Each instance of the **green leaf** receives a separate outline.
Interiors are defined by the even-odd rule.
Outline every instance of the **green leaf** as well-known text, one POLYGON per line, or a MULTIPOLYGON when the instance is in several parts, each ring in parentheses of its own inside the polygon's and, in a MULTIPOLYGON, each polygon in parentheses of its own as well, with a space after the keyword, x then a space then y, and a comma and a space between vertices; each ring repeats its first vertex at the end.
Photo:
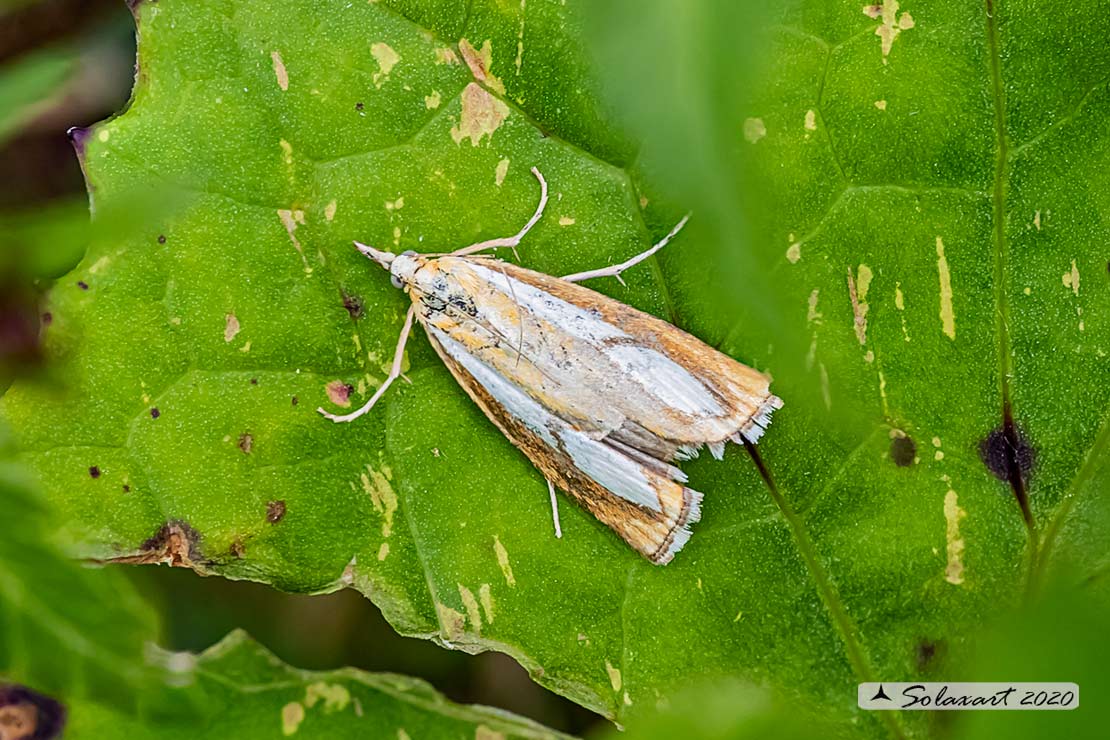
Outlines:
POLYGON ((151 614, 122 573, 79 566, 47 542, 52 528, 51 514, 18 466, 0 459, 0 614, 0 684, 15 682, 61 699, 90 697, 119 706, 129 705, 145 677, 142 655, 143 641, 154 638, 155 628, 151 614))
POLYGON ((27 459, 67 517, 58 532, 83 555, 174 560, 202 571, 310 592, 352 585, 372 597, 398 630, 466 649, 510 652, 544 685, 619 720, 649 709, 681 683, 725 675, 779 687, 849 731, 866 735, 928 734, 924 716, 860 716, 853 703, 858 680, 945 677, 968 647, 970 628, 1029 594, 1060 552, 1097 567, 1106 552, 1085 506, 1105 484, 1110 392, 1104 381, 1110 310, 1105 266, 1107 169, 1105 20, 1092 4, 1065 15, 1045 2, 995 2, 986 6, 910 0, 877 13, 839 2, 782 2, 769 21, 743 24, 722 3, 620 4, 610 31, 635 76, 644 106, 627 106, 646 145, 620 131, 582 47, 582 22, 559 3, 226 3, 168 0, 139 6, 141 76, 128 112, 87 132, 82 153, 98 210, 140 187, 186 195, 182 208, 95 243, 80 266, 54 289, 48 345, 69 382, 63 389, 20 383, 2 401, 27 459), (672 321, 773 375, 786 405, 760 447, 766 477, 741 450, 687 466, 695 487, 707 493, 704 517, 687 548, 665 569, 646 564, 580 510, 563 505, 563 540, 552 538, 544 481, 462 395, 421 337, 409 345, 408 375, 366 419, 336 427, 315 415, 330 383, 351 384, 356 405, 383 379, 406 302, 349 244, 354 239, 396 250, 438 251, 517 231, 538 197, 530 166, 542 169, 554 194, 546 216, 520 250, 524 264, 557 275, 611 263, 643 249, 672 225, 683 201, 698 208, 691 230, 621 286, 602 280, 596 288, 672 321), (1020 433, 1035 453, 1028 480, 999 480, 982 464, 980 448, 1005 454, 1020 433), (482 87, 459 58, 490 43, 482 87), (736 82, 749 59, 758 61, 753 91, 736 82), (750 51, 729 30, 763 29, 750 51), (1065 60, 1053 45, 1069 38, 1065 60))
POLYGON ((141 718, 101 704, 81 703, 73 707, 66 738, 194 738, 259 737, 334 738, 395 737, 556 738, 560 736, 535 723, 490 707, 454 705, 421 680, 396 675, 368 673, 349 668, 326 672, 301 671, 286 665, 239 630, 199 655, 154 650, 150 660, 161 667, 166 685, 154 688, 150 693, 161 692, 156 703, 141 718))
POLYGON ((0 68, 0 144, 4 143, 24 124, 33 117, 52 96, 57 94, 61 84, 72 72, 75 62, 75 54, 68 50, 47 50, 28 55, 0 68))

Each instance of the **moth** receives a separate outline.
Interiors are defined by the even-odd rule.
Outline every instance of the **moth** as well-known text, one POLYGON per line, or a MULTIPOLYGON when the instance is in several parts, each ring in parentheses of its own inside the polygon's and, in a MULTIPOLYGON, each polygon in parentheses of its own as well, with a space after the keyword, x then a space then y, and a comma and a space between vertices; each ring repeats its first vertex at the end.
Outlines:
POLYGON ((401 330, 390 374, 362 408, 341 416, 317 409, 334 422, 349 422, 367 413, 400 374, 403 351, 415 319, 422 325, 432 346, 460 385, 504 435, 529 458, 547 479, 557 536, 561 536, 554 489, 562 489, 651 562, 664 565, 685 545, 700 514, 702 494, 686 486, 687 476, 673 462, 695 458, 704 445, 719 460, 728 441, 756 443, 783 401, 770 392, 770 378, 714 349, 668 323, 580 285, 585 279, 615 277, 659 251, 684 227, 688 216, 656 245, 618 265, 556 278, 494 258, 493 249, 514 249, 541 218, 547 202, 547 184, 539 170, 531 168, 542 190, 536 212, 515 236, 488 240, 448 253, 424 254, 408 251, 398 255, 355 242, 360 251, 390 273, 392 285, 405 291, 412 301, 401 330))

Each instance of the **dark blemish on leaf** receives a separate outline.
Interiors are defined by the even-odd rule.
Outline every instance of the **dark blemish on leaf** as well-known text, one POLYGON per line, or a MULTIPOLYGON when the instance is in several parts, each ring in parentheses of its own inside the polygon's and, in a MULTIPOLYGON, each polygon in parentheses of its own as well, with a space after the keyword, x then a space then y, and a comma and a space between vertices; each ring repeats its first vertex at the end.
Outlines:
POLYGON ((935 640, 923 638, 917 642, 915 649, 916 666, 919 672, 924 672, 935 666, 937 662, 943 659, 947 649, 947 644, 943 639, 935 640))
POLYGON ((277 524, 284 518, 286 511, 286 504, 284 500, 268 501, 266 516, 267 521, 272 524, 277 524))
POLYGON ((161 414, 160 410, 156 407, 150 408, 150 414, 153 419, 158 419, 161 414))
POLYGON ((122 489, 124 493, 128 493, 131 491, 131 487, 127 484, 122 484, 122 489))
POLYGON ((916 456, 916 446, 913 440, 907 436, 896 436, 891 440, 890 449, 890 457, 897 466, 902 467, 907 467, 913 464, 916 456))
POLYGON ((52 313, 48 312, 44 312, 41 317, 41 322, 43 326, 48 326, 52 324, 53 318, 52 313))
POLYGON ((238 445, 239 449, 245 454, 250 454, 252 449, 253 439, 252 435, 249 433, 244 433, 239 436, 238 445))
POLYGON ((99 467, 94 465, 89 467, 88 471, 91 478, 96 479, 100 477, 101 471, 99 467))
POLYGON ((237 559, 242 559, 245 553, 245 547, 239 538, 233 540, 229 548, 230 554, 237 559))
POLYGON ((291 405, 295 406, 298 405, 299 401, 298 397, 295 395, 291 397, 291 405))
POLYGON ((1026 487, 1035 461, 1035 450, 1014 420, 1011 407, 1007 404, 1004 408, 1003 424, 988 434, 979 444, 979 454, 982 461, 989 471, 999 479, 1009 483, 1028 526, 1033 527, 1032 515, 1029 505, 1026 487))
POLYGON ((65 724, 66 711, 63 705, 55 699, 22 686, 14 685, 0 685, 0 738, 7 740, 51 740, 60 736, 65 724))
POLYGON ((363 111, 365 106, 363 102, 356 102, 355 107, 356 111, 363 111))
POLYGON ((76 284, 81 290, 86 291, 89 289, 89 285, 84 281, 78 281, 76 284))
POLYGON ((251 378, 250 380, 250 384, 253 385, 258 385, 258 379, 256 378, 251 378))
POLYGON ((359 297, 351 295, 344 295, 343 305, 353 319, 360 319, 364 314, 364 308, 362 300, 359 297))
POLYGON ((183 520, 170 520, 159 528, 157 532, 140 546, 142 555, 113 559, 117 562, 142 563, 166 563, 173 567, 193 567, 199 560, 198 544, 200 539, 199 533, 183 520))
POLYGON ((159 235, 157 239, 158 243, 161 244, 165 244, 167 240, 166 236, 164 235, 159 235))

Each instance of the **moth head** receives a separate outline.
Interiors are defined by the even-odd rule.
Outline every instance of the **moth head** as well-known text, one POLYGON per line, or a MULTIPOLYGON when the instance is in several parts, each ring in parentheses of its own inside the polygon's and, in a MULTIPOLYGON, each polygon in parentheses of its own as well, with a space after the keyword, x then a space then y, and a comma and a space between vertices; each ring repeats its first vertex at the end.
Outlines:
POLYGON ((361 253, 374 261, 384 269, 391 273, 391 283, 398 288, 402 288, 412 280, 412 275, 419 267, 421 263, 417 253, 413 250, 409 250, 399 255, 386 251, 382 251, 355 241, 356 246, 361 253))

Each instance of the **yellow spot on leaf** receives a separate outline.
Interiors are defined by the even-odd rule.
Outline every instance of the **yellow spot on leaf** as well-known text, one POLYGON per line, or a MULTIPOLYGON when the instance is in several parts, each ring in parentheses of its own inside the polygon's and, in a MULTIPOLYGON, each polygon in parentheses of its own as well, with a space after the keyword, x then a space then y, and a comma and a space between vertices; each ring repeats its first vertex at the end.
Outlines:
POLYGON ((575 219, 565 216, 561 216, 559 220, 559 225, 565 227, 576 223, 575 219))
POLYGON ((441 95, 438 90, 433 90, 432 93, 424 98, 426 107, 427 109, 432 110, 437 109, 441 103, 441 95))
POLYGON ((377 556, 378 562, 384 561, 388 556, 390 549, 388 542, 383 542, 380 547, 377 556))
POLYGON ((816 114, 815 110, 811 109, 806 112, 804 122, 804 126, 807 131, 814 131, 817 129, 816 114))
POLYGON ((330 222, 333 220, 337 210, 337 202, 333 198, 326 206, 324 212, 325 217, 326 221, 330 222))
POLYGON ((469 83, 461 94, 462 110, 459 124, 451 128, 450 133, 453 140, 459 145, 463 139, 469 138, 473 147, 477 146, 485 135, 491 136, 498 129, 509 113, 509 108, 504 102, 494 97, 486 90, 476 83, 469 83))
POLYGON ((507 174, 510 163, 509 158, 503 158, 498 163, 495 169, 495 184, 497 187, 501 187, 507 174))
POLYGON ((496 731, 484 725, 478 725, 475 731, 475 740, 506 740, 506 736, 503 732, 496 731))
POLYGON ((230 343, 241 330, 240 322, 234 314, 227 314, 225 318, 225 322, 224 341, 230 343))
POLYGON ((281 711, 282 731, 285 736, 290 736, 296 733, 300 723, 305 719, 305 710, 303 705, 298 702, 291 702, 283 706, 281 711))
POLYGON ((438 65, 446 64, 457 65, 459 61, 458 57, 453 50, 447 47, 437 47, 435 50, 435 63, 438 65))
POLYGON ((956 333, 954 320, 953 297, 949 267, 945 254, 945 249, 941 236, 936 236, 936 243, 937 261, 940 289, 940 313, 943 333, 951 339, 955 338, 956 333))
POLYGON ((887 102, 885 99, 875 100, 874 105, 878 110, 883 111, 887 110, 887 102))
POLYGON ((304 703, 308 708, 313 708, 318 702, 323 701, 323 709, 325 713, 330 713, 344 710, 350 702, 351 697, 347 688, 340 684, 330 684, 320 681, 306 686, 306 695, 304 703))
POLYGON ((295 233, 298 225, 305 225, 305 219, 304 212, 301 210, 278 209, 277 213, 294 246, 301 258, 304 265, 304 271, 309 274, 313 271, 308 264, 303 248, 295 233))
POLYGON ((379 65, 379 72, 373 74, 372 79, 376 87, 380 88, 385 81, 387 81, 390 73, 394 67, 400 60, 400 56, 387 44, 383 42, 377 42, 371 45, 371 53, 379 65))
POLYGON ((965 548, 965 543, 960 534, 959 521, 966 516, 966 511, 959 507, 957 493, 950 488, 945 495, 944 506, 944 513, 946 521, 946 539, 947 565, 945 571, 945 580, 955 586, 963 583, 964 566, 961 559, 965 548))
POLYGON ((98 135, 98 139, 102 142, 107 142, 110 138, 110 131, 105 128, 99 131, 98 135))
POLYGON ((1033 222, 1035 227, 1037 231, 1041 231, 1041 210, 1037 210, 1035 213, 1033 222))
POLYGON ((394 514, 398 507, 398 499, 387 478, 381 473, 375 470, 367 464, 366 468, 367 472, 360 474, 360 480, 364 491, 370 495, 373 506, 378 513, 383 515, 382 533, 383 537, 391 536, 394 514))
POLYGON ((908 12, 903 12, 899 17, 898 12, 900 5, 898 0, 884 0, 881 4, 864 6, 863 13, 874 19, 881 19, 881 23, 876 29, 875 33, 881 40, 883 63, 886 64, 895 39, 904 31, 913 28, 915 24, 913 18, 908 12))
POLYGON ((455 640, 463 634, 465 623, 465 618, 462 613, 443 604, 436 602, 437 615, 441 626, 442 635, 448 640, 455 640))
POLYGON ((748 118, 744 121, 743 128, 743 133, 746 140, 751 143, 756 143, 766 135, 767 131, 764 121, 760 118, 748 118))
POLYGON ((280 52, 276 50, 270 53, 276 78, 279 86, 282 91, 288 90, 289 84, 289 79, 287 71, 282 59, 280 52))
POLYGON ((399 197, 394 201, 385 201, 384 206, 387 211, 392 212, 392 211, 399 210, 404 207, 404 197, 399 197))
POLYGON ((498 563, 508 586, 515 587, 516 582, 510 562, 508 553, 496 534, 494 537, 494 548, 498 563))
POLYGON ((1076 261, 1073 259, 1071 263, 1071 268, 1069 272, 1065 272, 1062 277, 1062 282, 1064 286, 1071 289, 1076 296, 1079 296, 1080 280, 1080 276, 1077 267, 1076 261))
POLYGON ((849 268, 847 279, 850 300, 853 308, 854 320, 854 329, 858 340, 861 346, 866 343, 867 322, 866 317, 869 310, 869 306, 865 299, 873 276, 872 270, 866 264, 861 264, 854 278, 849 268))
POLYGON ((789 246, 785 254, 787 260, 792 264, 797 263, 801 257, 801 242, 795 242, 789 246))
POLYGON ((808 299, 807 323, 819 323, 823 316, 817 309, 819 297, 819 289, 814 289, 811 293, 808 299))
POLYGON ((494 604, 490 586, 487 582, 479 588, 479 598, 485 618, 487 623, 492 623, 494 620, 494 604))
POLYGON ((605 665, 613 691, 618 693, 621 689, 622 681, 621 671, 617 668, 615 668, 607 659, 605 665))
POLYGON ((468 618, 475 633, 480 635, 482 627, 482 620, 478 602, 473 594, 470 590, 461 584, 457 584, 459 594, 464 606, 468 618))
POLYGON ((485 40, 480 50, 476 49, 466 38, 459 40, 459 49, 466 63, 475 79, 501 95, 505 95, 505 87, 501 80, 492 74, 492 49, 490 39, 485 40))
POLYGON ((281 139, 279 142, 281 148, 283 152, 283 158, 284 162, 287 166, 291 166, 293 163, 293 149, 291 144, 287 140, 281 139))

